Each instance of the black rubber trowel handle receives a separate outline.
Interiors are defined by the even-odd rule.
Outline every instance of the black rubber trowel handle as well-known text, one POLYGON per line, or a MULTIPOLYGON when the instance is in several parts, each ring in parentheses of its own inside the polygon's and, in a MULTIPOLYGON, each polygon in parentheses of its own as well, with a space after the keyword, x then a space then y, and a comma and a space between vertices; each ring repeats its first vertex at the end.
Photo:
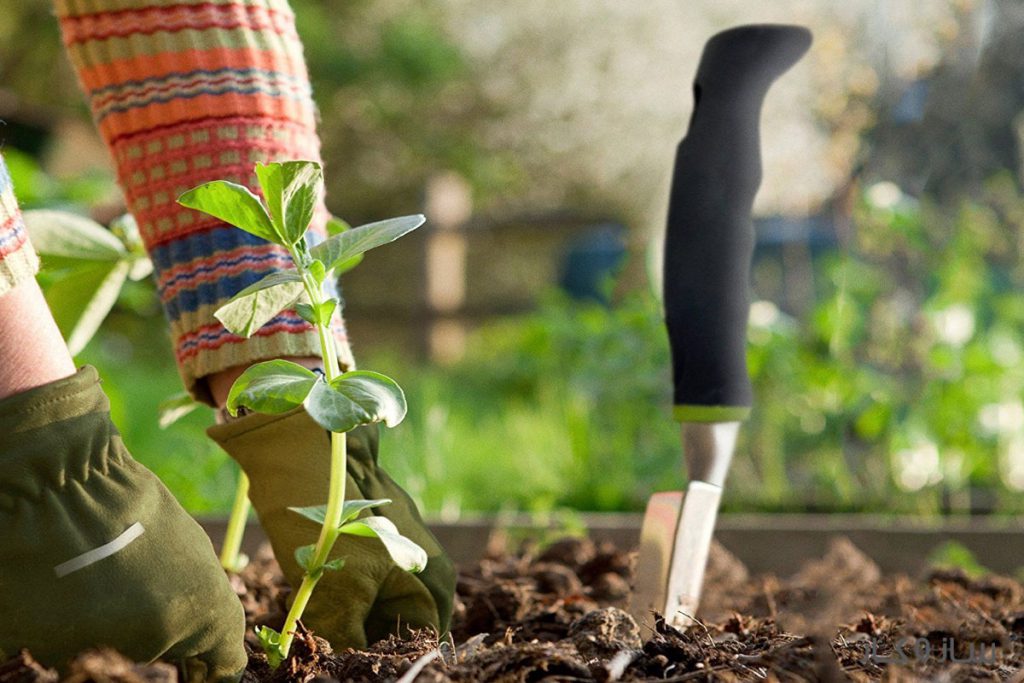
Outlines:
POLYGON ((749 311, 749 275, 754 243, 751 210, 761 179, 759 120, 762 102, 771 83, 794 64, 807 50, 811 41, 810 32, 800 26, 754 25, 734 28, 713 36, 706 44, 694 84, 695 107, 687 134, 678 147, 669 207, 664 260, 664 303, 672 353, 677 418, 690 422, 719 422, 745 419, 753 400, 746 364, 746 330, 749 311))

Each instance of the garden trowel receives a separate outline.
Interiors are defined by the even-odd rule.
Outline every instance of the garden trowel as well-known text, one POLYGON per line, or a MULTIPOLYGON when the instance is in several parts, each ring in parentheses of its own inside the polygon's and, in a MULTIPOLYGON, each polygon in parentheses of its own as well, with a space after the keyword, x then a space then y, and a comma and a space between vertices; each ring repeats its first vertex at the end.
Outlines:
POLYGON ((663 290, 665 315, 672 353, 675 417, 681 422, 688 490, 658 493, 650 498, 644 520, 630 611, 646 633, 653 627, 656 611, 674 626, 688 626, 695 618, 720 499, 740 426, 750 412, 752 393, 746 365, 746 331, 749 312, 749 276, 754 244, 751 210, 761 178, 759 123, 761 105, 771 83, 798 61, 811 44, 810 32, 800 26, 750 25, 731 29, 713 36, 705 46, 694 83, 694 108, 687 133, 677 148, 665 239, 663 290))

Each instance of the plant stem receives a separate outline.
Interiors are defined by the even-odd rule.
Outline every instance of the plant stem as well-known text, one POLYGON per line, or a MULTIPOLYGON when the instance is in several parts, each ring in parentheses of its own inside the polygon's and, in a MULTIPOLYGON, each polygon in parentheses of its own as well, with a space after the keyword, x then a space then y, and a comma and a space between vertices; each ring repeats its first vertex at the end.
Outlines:
POLYGON ((345 495, 346 467, 346 435, 342 433, 331 433, 331 469, 330 488, 325 520, 320 532, 310 570, 305 573, 301 584, 286 618, 279 647, 282 657, 287 658, 297 625, 317 583, 323 574, 323 566, 326 562, 338 536, 345 495))
MULTIPOLYGON (((347 469, 347 438, 345 433, 332 432, 329 490, 324 522, 320 530, 313 557, 301 583, 282 629, 279 649, 282 659, 287 658, 297 625, 324 570, 324 566, 339 535, 346 491, 347 469)), ((321 350, 326 381, 330 382, 340 375, 340 371, 334 339, 331 333, 330 322, 320 320, 316 325, 321 344, 321 350)), ((304 283, 307 294, 315 307, 324 302, 322 288, 302 266, 302 260, 293 252, 293 259, 304 283)))
POLYGON ((250 508, 250 503, 248 498, 249 480, 244 471, 240 470, 236 492, 220 555, 221 566, 228 571, 235 572, 240 571, 240 549, 250 508))

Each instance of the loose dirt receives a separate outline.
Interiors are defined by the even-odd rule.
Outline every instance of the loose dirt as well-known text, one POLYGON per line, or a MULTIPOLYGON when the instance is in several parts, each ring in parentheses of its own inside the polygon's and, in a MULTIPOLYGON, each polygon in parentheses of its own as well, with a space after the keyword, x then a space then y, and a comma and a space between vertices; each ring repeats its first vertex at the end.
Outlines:
MULTIPOLYGON (((270 554, 263 554, 232 581, 248 615, 250 660, 245 683, 307 683, 399 681, 406 683, 609 681, 1024 681, 1024 586, 1012 579, 995 576, 974 579, 957 570, 936 571, 922 577, 888 576, 848 541, 836 539, 825 556, 808 562, 794 577, 754 576, 720 545, 713 549, 699 624, 682 631, 660 623, 653 633, 642 633, 623 609, 629 588, 631 556, 617 548, 569 538, 545 547, 526 545, 514 554, 493 551, 460 574, 452 635, 441 642, 426 632, 407 640, 389 639, 363 652, 333 652, 326 642, 307 632, 299 635, 289 662, 274 672, 267 666, 250 627, 264 624, 281 627, 288 591, 270 554)), ((80 654, 63 680, 78 683, 173 683, 176 671, 164 664, 137 665, 109 651, 80 654)), ((60 678, 24 652, 0 666, 0 683, 55 683, 60 678)))

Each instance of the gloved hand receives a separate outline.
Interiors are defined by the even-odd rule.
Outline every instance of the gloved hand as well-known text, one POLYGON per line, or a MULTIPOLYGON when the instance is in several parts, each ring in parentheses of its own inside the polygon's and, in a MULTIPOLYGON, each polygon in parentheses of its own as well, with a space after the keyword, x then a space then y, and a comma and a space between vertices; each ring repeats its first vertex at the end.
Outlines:
POLYGON ((94 368, 85 367, 74 376, 0 400, 0 651, 8 658, 26 646, 40 662, 60 668, 81 650, 107 645, 138 661, 164 660, 182 666, 188 681, 237 681, 246 665, 243 610, 220 566, 209 539, 154 475, 131 458, 109 418, 109 405, 94 368))
MULTIPOLYGON (((364 647, 393 633, 402 635, 406 627, 435 629, 440 636, 448 630, 453 604, 455 573, 453 565, 422 520, 412 500, 377 464, 379 430, 377 425, 357 428, 348 434, 348 474, 345 498, 390 499, 394 502, 373 509, 371 513, 389 518, 401 533, 420 545, 428 554, 427 567, 415 575, 396 566, 378 539, 340 535, 330 558, 345 557, 345 565, 339 570, 326 572, 317 585, 301 621, 318 635, 329 640, 335 649, 364 647)), ((304 574, 294 558, 295 548, 317 542, 319 526, 287 508, 326 504, 330 469, 330 436, 301 409, 280 415, 252 414, 209 429, 208 434, 238 462, 250 479, 250 498, 288 583, 297 588, 304 574)))

